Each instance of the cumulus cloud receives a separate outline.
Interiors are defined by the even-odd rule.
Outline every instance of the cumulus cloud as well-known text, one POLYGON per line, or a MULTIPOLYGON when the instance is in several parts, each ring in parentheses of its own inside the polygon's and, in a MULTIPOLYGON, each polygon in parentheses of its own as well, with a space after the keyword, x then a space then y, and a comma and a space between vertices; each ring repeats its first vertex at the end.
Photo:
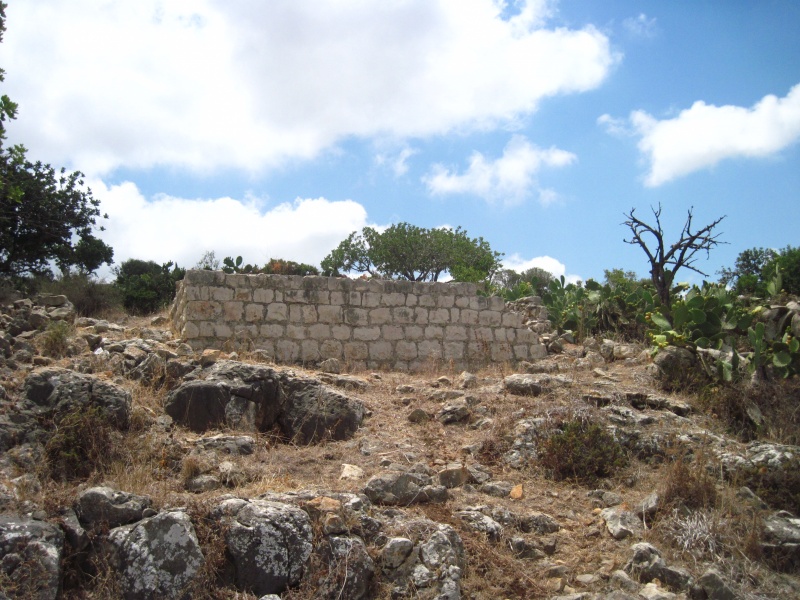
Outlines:
POLYGON ((375 164, 384 167, 388 167, 393 173, 395 177, 401 177, 407 173, 409 169, 408 160, 420 151, 406 145, 399 150, 393 153, 380 153, 375 156, 375 164))
MULTIPOLYGON (((645 186, 654 187, 699 170, 712 167, 725 159, 766 157, 777 153, 800 140, 800 83, 783 98, 767 95, 750 108, 730 105, 714 106, 699 100, 673 118, 659 120, 642 110, 632 112, 628 121, 633 133, 640 138, 638 148, 649 163, 649 171, 645 177, 645 186)), ((624 129, 617 121, 605 114, 599 121, 611 131, 624 129)))
MULTIPOLYGON (((91 181, 91 185, 95 196, 101 199, 100 210, 109 214, 109 219, 104 221, 105 230, 97 234, 114 248, 116 265, 129 258, 152 260, 160 263, 173 260, 183 267, 194 266, 206 250, 213 250, 218 258, 241 255, 247 263, 263 264, 270 258, 280 258, 316 264, 342 240, 353 231, 367 225, 367 213, 363 206, 351 200, 334 201, 323 198, 297 199, 264 209, 264 202, 254 198, 236 199, 228 197, 205 199, 180 198, 164 195, 146 198, 134 184, 129 182, 109 186, 101 181, 91 181)), ((110 274, 106 269, 101 276, 110 274)))
POLYGON ((557 148, 542 149, 530 143, 524 136, 514 135, 504 149, 502 157, 493 160, 486 158, 481 152, 474 152, 469 160, 469 165, 462 175, 439 164, 434 165, 429 173, 423 179, 430 193, 438 195, 453 194, 469 194, 476 195, 490 202, 501 202, 507 205, 519 204, 538 191, 539 199, 544 204, 552 203, 557 197, 554 191, 539 189, 536 175, 544 167, 564 167, 577 161, 577 155, 557 148))
POLYGON ((496 126, 535 111, 541 98, 596 89, 618 58, 611 50, 608 38, 592 26, 576 29, 548 26, 548 1, 522 0, 514 17, 504 18, 503 3, 496 0, 399 0, 391 3, 306 0, 261 3, 214 0, 145 0, 130 2, 38 0, 10 3, 3 50, 7 92, 22 108, 10 136, 23 141, 38 157, 100 176, 117 168, 175 167, 199 171, 233 168, 256 172, 293 160, 311 158, 348 137, 394 136, 401 139, 496 126))
POLYGON ((567 275, 565 264, 552 257, 546 255, 529 259, 525 259, 520 255, 516 253, 504 258, 503 263, 503 268, 509 269, 521 273, 534 267, 542 269, 550 273, 557 278, 564 276, 567 282, 576 283, 582 279, 580 276, 572 274, 567 275))

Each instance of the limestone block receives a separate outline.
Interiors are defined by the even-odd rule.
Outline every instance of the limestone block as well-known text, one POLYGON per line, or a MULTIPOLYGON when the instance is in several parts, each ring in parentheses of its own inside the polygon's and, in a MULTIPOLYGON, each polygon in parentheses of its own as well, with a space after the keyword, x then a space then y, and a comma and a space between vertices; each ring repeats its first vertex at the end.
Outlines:
POLYGON ((322 359, 335 358, 339 359, 343 357, 343 347, 340 341, 332 340, 326 340, 320 343, 320 355, 322 359))
POLYGON ((459 323, 466 325, 478 325, 478 311, 471 309, 462 309, 460 313, 460 318, 459 323))
POLYGON ((216 337, 215 328, 215 322, 211 321, 196 321, 199 328, 199 337, 204 338, 208 337, 212 338, 216 337))
POLYGON ((443 352, 443 347, 441 342, 428 339, 418 343, 418 351, 420 358, 433 358, 438 359, 442 358, 443 352))
POLYGON ((301 360, 305 362, 320 360, 321 355, 319 342, 317 340, 307 339, 301 342, 301 360))
POLYGON ((450 311, 450 323, 454 323, 455 324, 460 322, 460 312, 461 312, 459 308, 451 308, 450 311))
POLYGON ((306 297, 309 303, 316 305, 325 305, 330 304, 330 294, 327 290, 323 290, 311 289, 312 290, 307 290, 306 297))
POLYGON ((388 307, 404 306, 406 302, 406 295, 403 293, 383 293, 381 300, 381 305, 388 307))
POLYGON ((233 331, 227 323, 216 322, 213 327, 215 337, 225 339, 229 338, 233 336, 233 331))
POLYGON ((461 360, 464 358, 466 345, 464 342, 444 342, 444 360, 461 360))
POLYGON ((297 341, 285 339, 277 340, 275 351, 276 359, 280 362, 288 363, 295 362, 300 358, 300 345, 297 341))
POLYGON ((519 328, 523 327, 523 317, 520 313, 506 312, 502 314, 502 326, 507 327, 515 328, 519 328))
POLYGON ((418 305, 422 307, 432 308, 436 308, 436 301, 434 296, 428 293, 418 296, 418 305))
POLYGON ((480 342, 492 342, 494 339, 494 333, 491 327, 475 327, 470 330, 471 334, 471 339, 480 342))
POLYGON ((248 302, 252 301, 252 290, 249 288, 237 288, 234 292, 234 299, 239 301, 248 302))
POLYGON ((330 293, 330 305, 336 306, 340 306, 346 304, 346 296, 344 292, 335 291, 330 293))
POLYGON ((415 341, 423 339, 425 335, 425 331, 422 327, 415 325, 409 325, 404 328, 405 332, 405 339, 411 341, 415 341))
POLYGON ((392 314, 389 308, 381 307, 383 308, 374 308, 369 311, 369 323, 373 325, 380 325, 387 324, 392 322, 392 314))
POLYGON ((542 359, 547 357, 547 350, 545 345, 540 343, 536 343, 529 346, 529 360, 537 360, 542 359))
POLYGON ((368 347, 366 343, 362 342, 347 342, 344 346, 344 356, 346 360, 364 360, 368 358, 368 347))
POLYGON ((392 344, 390 342, 380 341, 375 341, 369 345, 369 357, 373 360, 390 360, 393 356, 392 344))
POLYGON ((360 308, 348 308, 344 310, 344 323, 354 326, 366 326, 369 322, 369 313, 366 309, 360 308))
POLYGON ((193 322, 186 322, 183 326, 179 331, 181 337, 188 339, 196 338, 200 335, 200 331, 198 326, 193 322))
POLYGON ((308 336, 306 327, 302 325, 289 324, 286 326, 286 330, 285 334, 286 338, 298 340, 306 339, 308 336))
POLYGON ((471 342, 467 344, 467 356, 470 360, 483 361, 488 361, 490 357, 490 348, 487 343, 479 342, 471 342))
POLYGON ((366 308, 373 308, 381 306, 381 298, 382 294, 378 292, 364 292, 362 295, 362 305, 366 308))
POLYGON ((356 291, 352 291, 347 294, 347 304, 354 306, 362 306, 362 294, 356 291))
POLYGON ((514 356, 516 360, 528 360, 529 356, 529 346, 525 344, 517 344, 513 346, 514 356))
POLYGON ((280 303, 273 303, 267 306, 267 312, 266 319, 269 321, 277 321, 286 322, 288 315, 288 308, 286 304, 280 303))
POLYGON ((440 324, 449 323, 450 318, 450 314, 449 309, 443 308, 436 309, 430 310, 429 315, 429 322, 433 324, 440 324))
POLYGON ((418 324, 424 325, 429 323, 429 309, 422 307, 416 307, 414 310, 414 322, 418 324))
POLYGON ((302 307, 302 322, 305 324, 310 324, 317 323, 318 317, 317 306, 313 305, 306 305, 302 307))
POLYGON ((450 294, 447 294, 438 296, 436 300, 436 304, 438 308, 451 308, 455 306, 455 296, 450 294))
POLYGON ((492 296, 488 298, 488 306, 489 310, 501 312, 505 310, 505 302, 503 298, 499 296, 492 296))
POLYGON ((383 325, 381 328, 381 338, 388 341, 394 341, 404 339, 404 331, 401 326, 393 325, 383 325))
POLYGON ((321 323, 316 323, 308 327, 308 336, 312 339, 321 340, 325 340, 330 339, 332 335, 331 330, 331 326, 327 324, 321 323))
POLYGON ((374 326, 370 327, 355 327, 353 330, 353 339, 360 341, 372 341, 376 340, 380 338, 381 332, 380 327, 374 326))
POLYGON ((258 303, 267 304, 273 302, 275 295, 274 291, 270 289, 259 288, 254 290, 253 295, 253 301, 258 303))
POLYGON ((489 308, 489 299, 486 297, 480 296, 470 297, 470 308, 473 310, 485 310, 489 308))
POLYGON ((216 275, 216 272, 212 271, 191 269, 193 270, 187 270, 184 279, 187 285, 200 287, 201 286, 212 286, 218 283, 216 275))
POLYGON ((343 322, 343 310, 341 306, 327 305, 322 305, 317 307, 318 321, 322 323, 339 324, 343 322))
POLYGON ((308 303, 307 293, 306 290, 300 289, 287 289, 284 293, 284 301, 288 303, 294 303, 303 304, 308 303))
POLYGON ((256 348, 265 352, 268 356, 273 357, 275 354, 275 345, 274 341, 270 340, 259 339, 256 344, 256 348))
POLYGON ((507 329, 500 327, 494 330, 494 337, 495 341, 499 342, 503 342, 510 341, 507 338, 507 329))
POLYGON ((263 324, 260 329, 261 337, 268 339, 276 339, 283 338, 285 333, 285 326, 281 324, 263 324))
POLYGON ((417 343, 410 341, 397 341, 395 348, 395 355, 400 360, 407 361, 417 358, 418 354, 417 343))
POLYGON ((514 354, 511 345, 506 342, 494 342, 491 347, 491 357, 494 362, 504 362, 513 360, 514 354))
POLYGON ((406 297, 406 301, 405 305, 412 308, 417 306, 419 301, 417 295, 413 293, 409 293, 406 297))
POLYGON ((518 342, 527 343, 538 343, 538 335, 534 332, 527 329, 518 329, 516 332, 516 338, 518 342))
MULTIPOLYGON (((244 324, 240 324, 235 326, 232 334, 229 334, 228 337, 231 335, 235 336, 238 340, 255 340, 258 336, 258 326, 253 324, 248 325, 244 324)), ((221 324, 216 324, 218 328, 221 324)))
POLYGON ((191 301, 187 303, 185 312, 186 318, 189 321, 208 320, 216 318, 222 314, 222 308, 221 303, 209 301, 191 301))
POLYGON ((244 303, 237 301, 231 301, 223 303, 223 317, 225 321, 237 322, 243 319, 244 303))
POLYGON ((469 296, 456 296, 455 299, 454 304, 456 308, 463 309, 469 308, 469 296))
POLYGON ((250 303, 245 306, 245 320, 249 322, 259 322, 263 321, 264 315, 264 306, 265 305, 261 304, 250 303))
POLYGON ((250 288, 250 280, 248 275, 240 274, 225 274, 224 285, 233 289, 240 288, 250 288))
POLYGON ((444 327, 442 326, 430 325, 425 328, 424 338, 428 340, 432 339, 436 339, 440 340, 444 338, 444 327))
POLYGON ((445 327, 444 334, 444 339, 447 341, 465 341, 468 339, 467 328, 461 325, 449 325, 445 327))
POLYGON ((487 326, 495 327, 500 326, 502 316, 500 312, 496 311, 487 310, 479 311, 479 324, 487 326))
POLYGON ((333 338, 336 340, 350 340, 352 333, 352 327, 345 325, 332 325, 331 329, 333 338))
POLYGON ((398 324, 409 324, 414 322, 414 312, 412 309, 405 307, 397 307, 391 309, 391 322, 398 324))
POLYGON ((232 301, 234 298, 234 290, 229 288, 221 287, 214 287, 212 288, 207 288, 210 299, 220 302, 232 301))

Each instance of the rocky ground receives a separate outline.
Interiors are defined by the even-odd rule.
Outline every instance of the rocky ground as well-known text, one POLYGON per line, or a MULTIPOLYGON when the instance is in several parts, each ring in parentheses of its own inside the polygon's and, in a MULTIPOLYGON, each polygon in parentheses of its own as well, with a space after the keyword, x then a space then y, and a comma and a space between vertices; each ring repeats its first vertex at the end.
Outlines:
POLYGON ((797 471, 800 448, 764 439, 742 442, 702 406, 699 396, 663 392, 654 377, 654 365, 642 347, 594 340, 580 346, 562 339, 548 358, 534 364, 499 365, 473 373, 456 373, 436 364, 425 374, 353 372, 335 362, 304 368, 278 366, 259 353, 194 352, 171 335, 163 318, 104 320, 76 318, 60 297, 18 301, 0 316, 0 378, 0 597, 15 598, 568 598, 572 599, 689 598, 800 598, 800 519, 795 518, 797 490, 780 491, 784 474, 797 471))

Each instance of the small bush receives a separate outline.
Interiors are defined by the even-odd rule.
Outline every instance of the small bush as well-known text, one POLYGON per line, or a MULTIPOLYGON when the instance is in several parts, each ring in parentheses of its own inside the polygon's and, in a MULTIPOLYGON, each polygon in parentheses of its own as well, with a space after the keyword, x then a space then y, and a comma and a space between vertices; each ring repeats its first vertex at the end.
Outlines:
POLYGON ((100 317, 122 310, 122 299, 118 290, 113 284, 97 280, 90 275, 80 274, 68 274, 52 281, 43 282, 40 286, 40 292, 65 295, 74 306, 77 315, 87 317, 100 317))
POLYGON ((697 458, 691 463, 685 457, 679 457, 667 469, 663 485, 662 500, 666 506, 682 507, 694 510, 713 508, 717 500, 716 482, 706 468, 702 458, 697 458))
POLYGON ((44 355, 60 359, 68 353, 69 345, 69 339, 73 332, 72 326, 67 321, 53 321, 48 324, 42 340, 44 355))
POLYGON ((585 484, 592 484, 598 479, 612 475, 627 464, 627 458, 622 447, 613 436, 600 425, 583 421, 570 421, 563 426, 561 431, 553 435, 543 443, 540 454, 541 463, 551 477, 557 480, 574 479, 585 484))
POLYGON ((124 307, 132 314, 149 314, 162 309, 174 299, 176 292, 176 283, 184 277, 186 271, 169 262, 159 266, 156 262, 130 259, 121 264, 115 271, 117 277, 114 284, 121 294, 124 307))
POLYGON ((110 464, 117 457, 114 429, 107 415, 101 407, 93 406, 89 407, 80 406, 58 418, 55 431, 45 446, 45 453, 51 477, 57 481, 69 481, 88 478, 93 472, 110 464))

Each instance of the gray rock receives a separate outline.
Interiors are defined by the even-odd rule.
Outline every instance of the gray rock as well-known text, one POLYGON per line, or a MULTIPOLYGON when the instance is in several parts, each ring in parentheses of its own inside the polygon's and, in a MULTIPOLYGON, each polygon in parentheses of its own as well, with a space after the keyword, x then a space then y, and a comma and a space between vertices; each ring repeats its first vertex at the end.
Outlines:
POLYGON ((470 416, 470 412, 464 401, 448 403, 440 409, 435 418, 444 425, 451 424, 461 423, 469 420, 470 416))
POLYGON ((375 597, 371 594, 371 586, 375 573, 375 565, 364 544, 360 539, 353 537, 343 537, 331 536, 324 540, 316 552, 325 567, 326 575, 319 583, 317 597, 334 599, 343 598, 358 600, 375 597))
POLYGON ((76 512, 81 524, 89 528, 93 528, 101 524, 106 524, 112 528, 134 522, 142 519, 144 510, 151 506, 151 500, 147 497, 100 486, 87 489, 80 493, 76 502, 76 512))
POLYGON ((682 591, 688 589, 692 582, 691 576, 685 569, 668 566, 657 549, 649 543, 642 542, 632 545, 633 556, 623 570, 642 583, 648 583, 656 579, 668 586, 671 590, 682 591))
POLYGON ((542 386, 539 382, 539 378, 529 374, 516 374, 505 377, 504 381, 504 388, 510 393, 515 395, 532 396, 538 396, 542 391, 542 386))
POLYGON ((478 387, 478 380, 477 376, 471 373, 464 371, 459 376, 456 383, 457 387, 461 389, 473 389, 478 387))
POLYGON ((778 511, 764 520, 764 537, 761 545, 764 555, 772 561, 780 570, 791 570, 800 567, 800 520, 786 511, 778 511))
POLYGON ((108 543, 123 598, 129 600, 186 599, 190 597, 188 589, 203 565, 205 560, 189 516, 181 510, 161 513, 133 524, 112 529, 108 536, 108 543))
POLYGON ((215 508, 212 515, 221 521, 225 531, 227 550, 233 565, 235 583, 239 589, 251 591, 258 595, 283 592, 287 588, 300 582, 312 550, 312 532, 310 518, 306 512, 289 504, 256 499, 251 500, 227 499, 215 508))
POLYGON ((282 387, 286 397, 282 412, 278 418, 278 422, 283 432, 288 438, 303 443, 310 443, 326 439, 335 440, 342 440, 350 438, 361 424, 365 415, 365 407, 361 402, 334 391, 313 380, 295 379, 284 383, 282 387))
POLYGON ((679 387, 685 382, 693 376, 697 362, 696 356, 689 350, 685 348, 673 346, 668 346, 659 350, 654 359, 654 363, 656 367, 658 376, 664 386, 668 389, 679 387))
POLYGON ((0 514, 0 571, 18 591, 14 597, 36 600, 54 600, 58 594, 61 576, 61 563, 64 547, 64 535, 59 527, 46 522, 7 514, 0 514))
POLYGON ((255 440, 252 436, 241 436, 221 434, 202 438, 195 442, 197 447, 206 450, 213 450, 236 456, 242 455, 249 455, 254 452, 255 440))
POLYGON ((447 489, 441 485, 435 485, 432 477, 428 474, 410 471, 395 471, 374 476, 368 481, 364 489, 364 493, 374 504, 395 505, 401 505, 405 506, 417 503, 436 502, 445 502, 448 497, 447 489))
POLYGON ((109 419, 112 424, 121 429, 125 429, 129 426, 131 403, 131 396, 129 392, 117 385, 90 375, 82 374, 60 368, 46 367, 33 372, 26 378, 23 388, 23 396, 42 410, 45 414, 59 416, 71 411, 97 406, 109 419))
POLYGON ((516 517, 516 527, 521 531, 527 533, 534 533, 542 535, 556 532, 560 530, 560 526, 556 520, 551 516, 540 512, 534 512, 516 517))
POLYGON ((508 542, 510 548, 516 557, 522 559, 540 559, 545 557, 546 553, 533 544, 522 537, 514 537, 508 542))
POLYGON ((323 361, 319 363, 319 370, 326 373, 337 374, 341 374, 341 366, 339 360, 335 358, 330 358, 323 361))
POLYGON ((691 598, 701 598, 704 600, 738 600, 738 597, 723 576, 716 569, 712 568, 704 572, 692 588, 691 593, 691 598))
POLYGON ((614 539, 619 540, 640 534, 642 530, 642 521, 632 513, 619 507, 611 507, 601 511, 600 516, 604 519, 608 531, 614 539))
POLYGON ((489 482, 485 483, 479 487, 479 491, 488 495, 501 498, 509 496, 514 486, 512 483, 504 481, 498 481, 496 482, 489 482))
POLYGON ((219 382, 203 380, 185 382, 170 393, 165 404, 165 412, 177 422, 182 424, 197 432, 202 432, 220 425, 224 423, 225 415, 225 408, 230 399, 230 392, 227 386, 219 382))
POLYGON ((398 537, 388 539, 381 552, 381 557, 384 568, 392 569, 396 569, 404 563, 411 553, 414 547, 414 543, 410 539, 398 537))
POLYGON ((448 489, 460 487, 470 480, 470 472, 460 463, 450 463, 443 469, 438 472, 439 483, 448 489))
POLYGON ((184 490, 195 493, 201 493, 215 490, 222 487, 222 481, 216 476, 209 474, 201 474, 188 478, 184 483, 184 490))
POLYGON ((430 420, 430 415, 421 408, 416 408, 410 413, 407 418, 409 422, 418 424, 420 423, 424 423, 430 420))
POLYGON ((490 517, 476 510, 456 511, 456 516, 462 520, 469 529, 484 534, 490 542, 496 542, 500 540, 503 532, 503 528, 500 524, 490 517))

